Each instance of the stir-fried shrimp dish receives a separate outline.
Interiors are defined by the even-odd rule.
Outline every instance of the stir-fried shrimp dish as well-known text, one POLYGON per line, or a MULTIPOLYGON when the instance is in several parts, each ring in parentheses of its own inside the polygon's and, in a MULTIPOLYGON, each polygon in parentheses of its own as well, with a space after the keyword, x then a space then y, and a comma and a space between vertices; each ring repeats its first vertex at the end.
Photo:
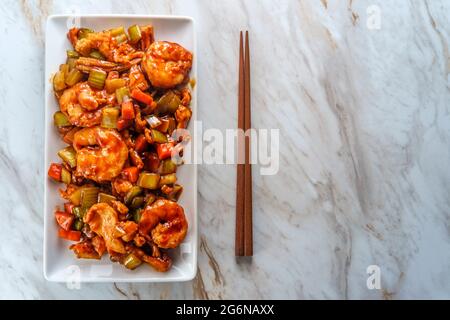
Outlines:
POLYGON ((193 54, 177 43, 155 40, 152 26, 133 25, 127 30, 123 27, 98 32, 85 28, 71 28, 67 35, 73 49, 67 51, 66 63, 62 64, 53 78, 53 86, 59 109, 54 115, 54 124, 61 138, 68 145, 57 153, 61 162, 50 164, 48 175, 54 181, 61 184, 60 191, 64 206, 55 210, 55 222, 58 226, 60 238, 75 242, 70 247, 76 257, 86 259, 101 259, 106 252, 112 261, 119 263, 132 270, 145 263, 162 272, 168 271, 172 264, 169 250, 177 247, 183 242, 188 230, 188 224, 183 207, 177 202, 183 189, 177 182, 176 172, 182 150, 181 138, 173 131, 186 128, 192 115, 190 106, 191 94, 188 86, 193 54))

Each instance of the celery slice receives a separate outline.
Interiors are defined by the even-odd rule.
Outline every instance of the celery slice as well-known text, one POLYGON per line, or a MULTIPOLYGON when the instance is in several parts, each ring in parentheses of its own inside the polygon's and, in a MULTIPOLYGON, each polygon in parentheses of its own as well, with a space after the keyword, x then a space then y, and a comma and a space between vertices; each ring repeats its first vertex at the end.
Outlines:
POLYGON ((159 185, 161 186, 163 185, 174 184, 177 180, 176 174, 174 173, 170 174, 164 175, 160 177, 159 185))
POLYGON ((107 79, 105 82, 105 88, 107 92, 111 94, 115 92, 116 92, 116 90, 120 88, 125 87, 126 83, 126 80, 124 79, 107 79))
POLYGON ((142 37, 141 33, 140 28, 138 25, 134 25, 128 28, 128 33, 130 38, 130 42, 133 44, 137 43, 142 37))
POLYGON ((86 187, 81 190, 80 200, 80 204, 82 208, 89 208, 93 205, 97 203, 99 189, 95 187, 86 187))
POLYGON ((130 207, 134 209, 141 208, 144 203, 144 197, 140 196, 137 196, 136 198, 135 196, 131 202, 130 207))
POLYGON ((105 71, 98 69, 92 69, 89 74, 88 83, 90 86, 96 89, 102 90, 104 87, 107 74, 105 71))
POLYGON ((126 87, 122 87, 117 89, 116 90, 116 98, 119 104, 121 104, 123 101, 125 97, 129 97, 130 95, 129 89, 126 87))
POLYGON ((105 57, 97 50, 92 51, 89 55, 92 58, 100 60, 105 60, 105 57))
POLYGON ((158 143, 167 143, 168 141, 168 139, 166 135, 157 130, 153 129, 151 129, 151 135, 153 142, 158 143))
POLYGON ((103 193, 99 192, 101 193, 98 193, 98 203, 104 203, 111 204, 111 201, 114 201, 118 199, 114 196, 109 194, 103 193))
POLYGON ((70 184, 71 182, 71 175, 70 171, 69 171, 63 167, 61 173, 61 182, 62 182, 66 184, 70 184))
POLYGON ((54 125, 58 127, 72 126, 65 114, 59 111, 56 111, 53 116, 54 120, 54 125))
POLYGON ((136 268, 142 264, 142 262, 137 256, 132 253, 131 253, 124 259, 123 263, 125 267, 131 270, 132 270, 136 268))
POLYGON ((131 204, 133 199, 141 194, 143 190, 138 186, 133 186, 127 193, 124 198, 124 201, 126 205, 130 205, 131 204))
POLYGON ((140 175, 137 183, 140 187, 152 190, 156 190, 159 186, 160 176, 159 174, 151 173, 141 173, 140 175))
POLYGON ((177 166, 175 162, 174 163, 171 159, 167 159, 162 161, 159 171, 160 174, 168 174, 175 173, 177 169, 177 166))
POLYGON ((83 73, 77 69, 75 68, 74 68, 66 75, 65 79, 65 83, 70 87, 73 86, 79 82, 83 79, 83 73))
POLYGON ((74 58, 76 59, 80 57, 80 55, 78 54, 79 53, 73 50, 67 50, 67 58, 74 58))
POLYGON ((118 108, 112 107, 106 107, 102 109, 102 113, 101 126, 105 128, 109 128, 112 129, 117 128, 117 123, 119 116, 120 111, 118 108))
POLYGON ((62 149, 58 152, 58 156, 63 160, 70 165, 71 169, 72 168, 76 167, 76 153, 75 149, 71 146, 62 149))

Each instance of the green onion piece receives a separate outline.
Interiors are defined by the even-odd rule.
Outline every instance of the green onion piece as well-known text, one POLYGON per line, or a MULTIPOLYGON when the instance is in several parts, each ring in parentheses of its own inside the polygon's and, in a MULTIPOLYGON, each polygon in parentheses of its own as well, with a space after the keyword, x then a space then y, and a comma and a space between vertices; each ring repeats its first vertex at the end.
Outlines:
POLYGON ((142 209, 135 209, 133 212, 132 217, 135 222, 138 223, 140 222, 142 214, 142 209))
POLYGON ((153 142, 158 143, 167 143, 168 141, 168 139, 166 135, 157 130, 153 129, 151 129, 151 135, 153 142))
POLYGON ((61 182, 65 183, 66 184, 70 184, 71 182, 71 172, 66 169, 63 166, 61 173, 61 182))
POLYGON ((100 60, 105 60, 105 57, 97 50, 92 51, 89 55, 92 58, 100 60))
POLYGON ((74 214, 78 219, 83 220, 84 217, 88 210, 87 208, 83 208, 79 206, 77 206, 72 209, 73 214, 74 214))
POLYGON ((78 33, 78 39, 82 39, 86 37, 89 33, 93 33, 94 31, 90 29, 86 28, 81 28, 78 33))
POLYGON ((76 58, 67 58, 66 63, 69 67, 69 71, 74 70, 72 69, 76 68, 76 64, 77 60, 76 58))
POLYGON ((140 195, 141 194, 143 190, 138 186, 133 186, 127 193, 124 198, 124 201, 126 205, 130 205, 135 197, 140 195))
POLYGON ((76 219, 73 225, 73 229, 79 231, 81 231, 84 225, 83 221, 79 219, 76 219))
POLYGON ((144 203, 144 197, 140 196, 138 196, 134 198, 133 199, 130 205, 131 208, 136 209, 141 208, 144 203))
POLYGON ((65 82, 69 87, 73 86, 79 82, 83 79, 83 73, 77 69, 75 68, 74 68, 66 75, 65 82))
POLYGON ((124 97, 129 97, 130 95, 129 89, 126 87, 123 87, 116 89, 116 97, 119 104, 123 103, 124 97))
POLYGON ((181 185, 175 184, 173 187, 172 193, 171 191, 167 196, 168 199, 174 201, 178 201, 179 198, 182 192, 183 188, 181 185))
POLYGON ((60 111, 58 111, 54 113, 53 117, 55 126, 60 127, 71 126, 71 124, 68 119, 66 115, 60 111))
POLYGON ((119 44, 127 41, 128 39, 126 34, 123 34, 116 36, 115 39, 117 42, 119 44))
POLYGON ((115 196, 108 194, 100 192, 99 194, 98 192, 98 203, 104 203, 111 204, 111 201, 114 201, 118 199, 115 196))
POLYGON ((130 39, 130 41, 132 44, 136 44, 142 38, 140 28, 138 25, 134 25, 128 28, 128 32, 130 39))
POLYGON ((65 89, 66 88, 65 79, 65 73, 61 71, 60 71, 56 73, 53 78, 53 87, 55 91, 61 91, 65 89))
POLYGON ((148 193, 146 196, 145 201, 145 206, 149 206, 149 205, 153 204, 154 201, 156 201, 156 195, 152 193, 148 193))
POLYGON ((112 29, 110 31, 112 37, 116 37, 120 35, 125 34, 125 28, 123 26, 119 26, 119 27, 112 29))
POLYGON ((78 53, 79 52, 77 52, 73 50, 67 50, 67 58, 74 58, 76 59, 80 57, 78 53))
POLYGON ((132 253, 131 253, 127 256, 126 256, 123 262, 123 265, 127 268, 131 270, 135 269, 136 268, 142 264, 142 262, 137 256, 132 253))
POLYGON ((152 190, 156 190, 159 186, 160 176, 159 174, 151 173, 141 173, 138 179, 137 185, 141 187, 152 190))
POLYGON ((125 87, 126 83, 126 80, 124 79, 107 79, 105 82, 105 88, 107 92, 111 94, 115 92, 116 92, 116 90, 120 88, 125 87))
POLYGON ((88 83, 90 86, 96 89, 102 90, 104 87, 107 74, 105 71, 98 69, 92 69, 89 74, 88 83))
POLYGON ((157 105, 157 113, 160 114, 164 114, 168 113, 172 114, 176 111, 178 107, 181 102, 180 98, 173 91, 169 91, 166 93, 158 100, 157 105))
POLYGON ((177 180, 176 174, 174 173, 170 174, 164 175, 160 177, 159 185, 161 186, 163 185, 174 184, 177 180))
POLYGON ((166 159, 161 162, 161 165, 159 171, 160 174, 168 174, 175 173, 177 169, 177 166, 175 162, 174 162, 170 159, 166 159))
POLYGON ((119 116, 120 111, 118 108, 112 107, 106 107, 102 109, 102 113, 101 126, 105 128, 110 128, 112 129, 117 128, 117 123, 119 116))
POLYGON ((72 168, 76 167, 76 153, 75 149, 71 146, 62 149, 58 152, 58 156, 63 160, 70 165, 71 169, 72 168))
POLYGON ((95 187, 85 187, 81 192, 81 199, 80 201, 81 207, 85 208, 89 208, 93 205, 97 203, 99 189, 95 187))

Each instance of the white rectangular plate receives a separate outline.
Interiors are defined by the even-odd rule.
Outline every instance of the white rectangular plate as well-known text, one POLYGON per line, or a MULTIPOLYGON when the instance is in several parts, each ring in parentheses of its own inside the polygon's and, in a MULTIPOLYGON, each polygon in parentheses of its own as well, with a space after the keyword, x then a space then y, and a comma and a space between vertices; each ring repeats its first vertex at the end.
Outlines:
MULTIPOLYGON (((157 272, 146 264, 132 271, 125 268, 121 265, 110 261, 106 253, 101 260, 93 260, 77 259, 72 251, 68 249, 72 242, 58 238, 57 227, 54 216, 54 212, 56 205, 62 207, 63 202, 57 189, 62 186, 51 181, 45 176, 44 225, 44 275, 47 280, 59 282, 69 281, 92 282, 162 282, 185 281, 191 280, 195 276, 197 268, 197 170, 195 165, 182 165, 177 172, 178 181, 185 187, 179 202, 184 207, 189 226, 186 238, 179 248, 172 250, 170 254, 173 259, 173 265, 170 271, 165 273, 157 272)), ((61 140, 53 124, 53 114, 60 109, 54 95, 51 80, 52 75, 58 70, 60 64, 65 63, 66 50, 72 48, 66 36, 68 30, 75 23, 80 26, 90 28, 98 31, 123 25, 127 27, 136 24, 153 24, 156 40, 165 40, 178 43, 192 52, 194 57, 193 66, 190 74, 191 78, 197 79, 196 58, 196 40, 193 20, 188 17, 162 16, 110 15, 84 15, 80 16, 50 16, 47 21, 46 31, 45 68, 45 173, 51 162, 60 162, 56 152, 65 146, 61 140)), ((191 105, 193 112, 192 122, 197 119, 196 86, 192 91, 192 100, 191 105)), ((192 124, 188 128, 193 136, 192 124)))

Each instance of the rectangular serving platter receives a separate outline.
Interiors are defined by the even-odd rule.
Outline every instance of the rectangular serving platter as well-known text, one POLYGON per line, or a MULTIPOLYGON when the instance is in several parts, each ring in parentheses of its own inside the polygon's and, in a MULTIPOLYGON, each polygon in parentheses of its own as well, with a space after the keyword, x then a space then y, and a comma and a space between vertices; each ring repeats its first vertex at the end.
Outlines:
MULTIPOLYGON (((63 201, 59 194, 58 189, 63 186, 52 181, 45 174, 44 189, 44 251, 43 268, 44 276, 48 281, 59 282, 166 282, 187 281, 194 278, 197 270, 197 246, 198 240, 197 219, 197 169, 195 164, 187 164, 180 167, 177 171, 178 182, 185 188, 178 202, 183 206, 189 225, 188 233, 183 243, 176 249, 169 251, 173 261, 173 265, 170 271, 165 273, 158 272, 148 265, 143 265, 134 270, 128 270, 121 265, 110 261, 106 253, 101 260, 77 259, 69 247, 72 243, 58 237, 58 229, 54 216, 54 211, 57 206, 62 207, 63 201)), ((65 63, 66 51, 72 47, 66 36, 67 32, 74 24, 98 31, 121 26, 128 27, 135 24, 143 25, 150 24, 154 26, 155 40, 163 40, 178 43, 193 53, 193 66, 189 76, 197 81, 196 44, 195 26, 193 19, 189 17, 173 16, 117 15, 83 15, 79 16, 63 15, 53 15, 48 18, 46 27, 45 44, 45 163, 44 173, 51 162, 60 162, 56 152, 67 145, 60 138, 56 129, 53 124, 53 114, 60 109, 54 95, 51 80, 53 74, 58 71, 59 65, 65 63)), ((187 128, 193 137, 192 122, 196 120, 197 110, 197 86, 191 89, 192 97, 191 106, 192 111, 191 125, 187 128)))

